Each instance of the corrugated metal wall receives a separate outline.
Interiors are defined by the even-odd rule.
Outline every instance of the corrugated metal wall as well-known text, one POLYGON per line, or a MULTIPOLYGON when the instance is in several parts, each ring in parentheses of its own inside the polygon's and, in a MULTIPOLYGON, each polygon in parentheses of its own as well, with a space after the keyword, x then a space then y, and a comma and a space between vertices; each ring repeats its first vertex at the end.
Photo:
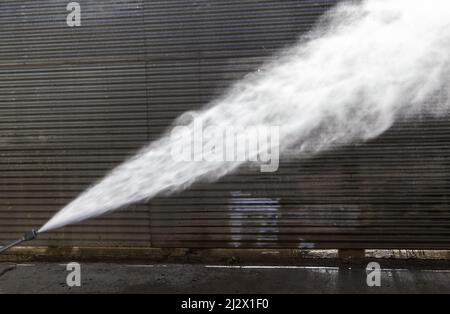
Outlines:
MULTIPOLYGON (((25 230, 41 225, 59 209, 145 143, 158 137, 179 114, 202 106, 219 95, 234 81, 254 70, 281 48, 292 44, 300 34, 308 30, 321 14, 338 0, 79 0, 82 10, 82 27, 72 29, 66 25, 68 0, 5 0, 0 3, 0 200, 0 241, 14 239, 25 230)), ((42 237, 38 245, 192 247, 213 247, 256 248, 262 247, 351 248, 450 248, 450 213, 448 203, 450 179, 450 123, 446 120, 425 119, 412 124, 400 123, 386 135, 368 144, 329 152, 310 160, 283 163, 279 173, 267 175, 247 169, 213 184, 199 184, 187 191, 172 197, 164 197, 42 237)))

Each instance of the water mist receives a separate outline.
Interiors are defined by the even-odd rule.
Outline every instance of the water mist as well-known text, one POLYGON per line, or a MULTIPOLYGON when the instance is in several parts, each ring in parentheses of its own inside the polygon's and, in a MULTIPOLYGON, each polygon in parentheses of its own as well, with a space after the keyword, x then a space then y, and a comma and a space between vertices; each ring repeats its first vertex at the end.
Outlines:
MULTIPOLYGON (((227 93, 203 109, 192 114, 206 128, 210 126, 226 127, 232 125, 238 132, 254 126, 267 127, 280 126, 280 140, 278 148, 282 157, 295 152, 295 158, 304 158, 336 146, 373 139, 389 129, 396 120, 423 114, 447 114, 449 108, 450 56, 450 2, 446 0, 368 0, 355 3, 342 3, 324 16, 312 32, 302 37, 296 45, 286 50, 263 67, 261 71, 250 75, 230 88, 227 93)), ((45 232, 94 217, 135 202, 150 199, 162 192, 174 192, 182 190, 199 180, 214 180, 233 172, 243 165, 245 161, 177 161, 170 157, 172 146, 192 145, 189 134, 179 132, 178 136, 169 133, 141 150, 138 154, 118 167, 55 215, 39 232, 45 232)), ((256 146, 249 154, 257 154, 266 147, 256 146)), ((194 122, 186 125, 194 133, 194 122)))

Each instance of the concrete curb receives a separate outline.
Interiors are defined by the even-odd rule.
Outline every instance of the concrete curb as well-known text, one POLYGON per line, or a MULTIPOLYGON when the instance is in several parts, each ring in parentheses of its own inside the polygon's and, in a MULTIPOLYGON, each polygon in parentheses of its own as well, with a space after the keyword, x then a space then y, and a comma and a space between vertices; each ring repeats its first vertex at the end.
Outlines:
POLYGON ((179 263, 208 264, 248 264, 301 265, 312 265, 316 264, 329 265, 342 264, 343 261, 364 263, 368 261, 379 260, 387 260, 400 263, 404 261, 420 263, 424 261, 439 261, 443 263, 450 263, 450 251, 426 251, 404 250, 367 250, 364 258, 347 259, 339 259, 338 250, 298 250, 286 249, 280 250, 258 249, 185 249, 139 248, 119 247, 115 248, 107 247, 17 247, 0 256, 0 262, 11 262, 15 263, 26 262, 66 262, 70 261, 89 262, 128 262, 179 263))

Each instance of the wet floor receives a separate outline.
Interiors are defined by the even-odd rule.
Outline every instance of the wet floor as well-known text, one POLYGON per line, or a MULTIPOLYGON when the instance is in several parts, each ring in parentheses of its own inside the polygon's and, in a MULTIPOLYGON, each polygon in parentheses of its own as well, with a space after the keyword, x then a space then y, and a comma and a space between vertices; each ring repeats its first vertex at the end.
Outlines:
POLYGON ((380 279, 381 287, 368 287, 367 282, 367 272, 365 268, 344 266, 339 267, 273 266, 233 266, 211 265, 135 265, 113 264, 81 264, 81 287, 68 287, 67 277, 73 285, 73 273, 67 270, 67 264, 0 264, 0 293, 177 293, 200 294, 219 293, 224 294, 309 293, 450 293, 450 270, 421 268, 407 269, 382 269, 380 279))

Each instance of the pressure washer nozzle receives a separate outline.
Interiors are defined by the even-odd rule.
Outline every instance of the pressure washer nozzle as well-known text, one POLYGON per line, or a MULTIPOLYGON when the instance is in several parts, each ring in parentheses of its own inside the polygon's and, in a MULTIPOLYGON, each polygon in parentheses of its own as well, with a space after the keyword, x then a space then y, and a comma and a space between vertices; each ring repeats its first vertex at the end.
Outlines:
POLYGON ((24 241, 31 241, 37 238, 38 234, 36 230, 33 230, 26 232, 23 237, 24 241))
POLYGON ((11 248, 20 244, 27 241, 31 241, 37 238, 38 234, 39 233, 35 230, 31 230, 31 231, 25 233, 23 237, 20 239, 13 242, 6 246, 2 247, 0 247, 0 253, 2 253, 10 249, 11 248))

